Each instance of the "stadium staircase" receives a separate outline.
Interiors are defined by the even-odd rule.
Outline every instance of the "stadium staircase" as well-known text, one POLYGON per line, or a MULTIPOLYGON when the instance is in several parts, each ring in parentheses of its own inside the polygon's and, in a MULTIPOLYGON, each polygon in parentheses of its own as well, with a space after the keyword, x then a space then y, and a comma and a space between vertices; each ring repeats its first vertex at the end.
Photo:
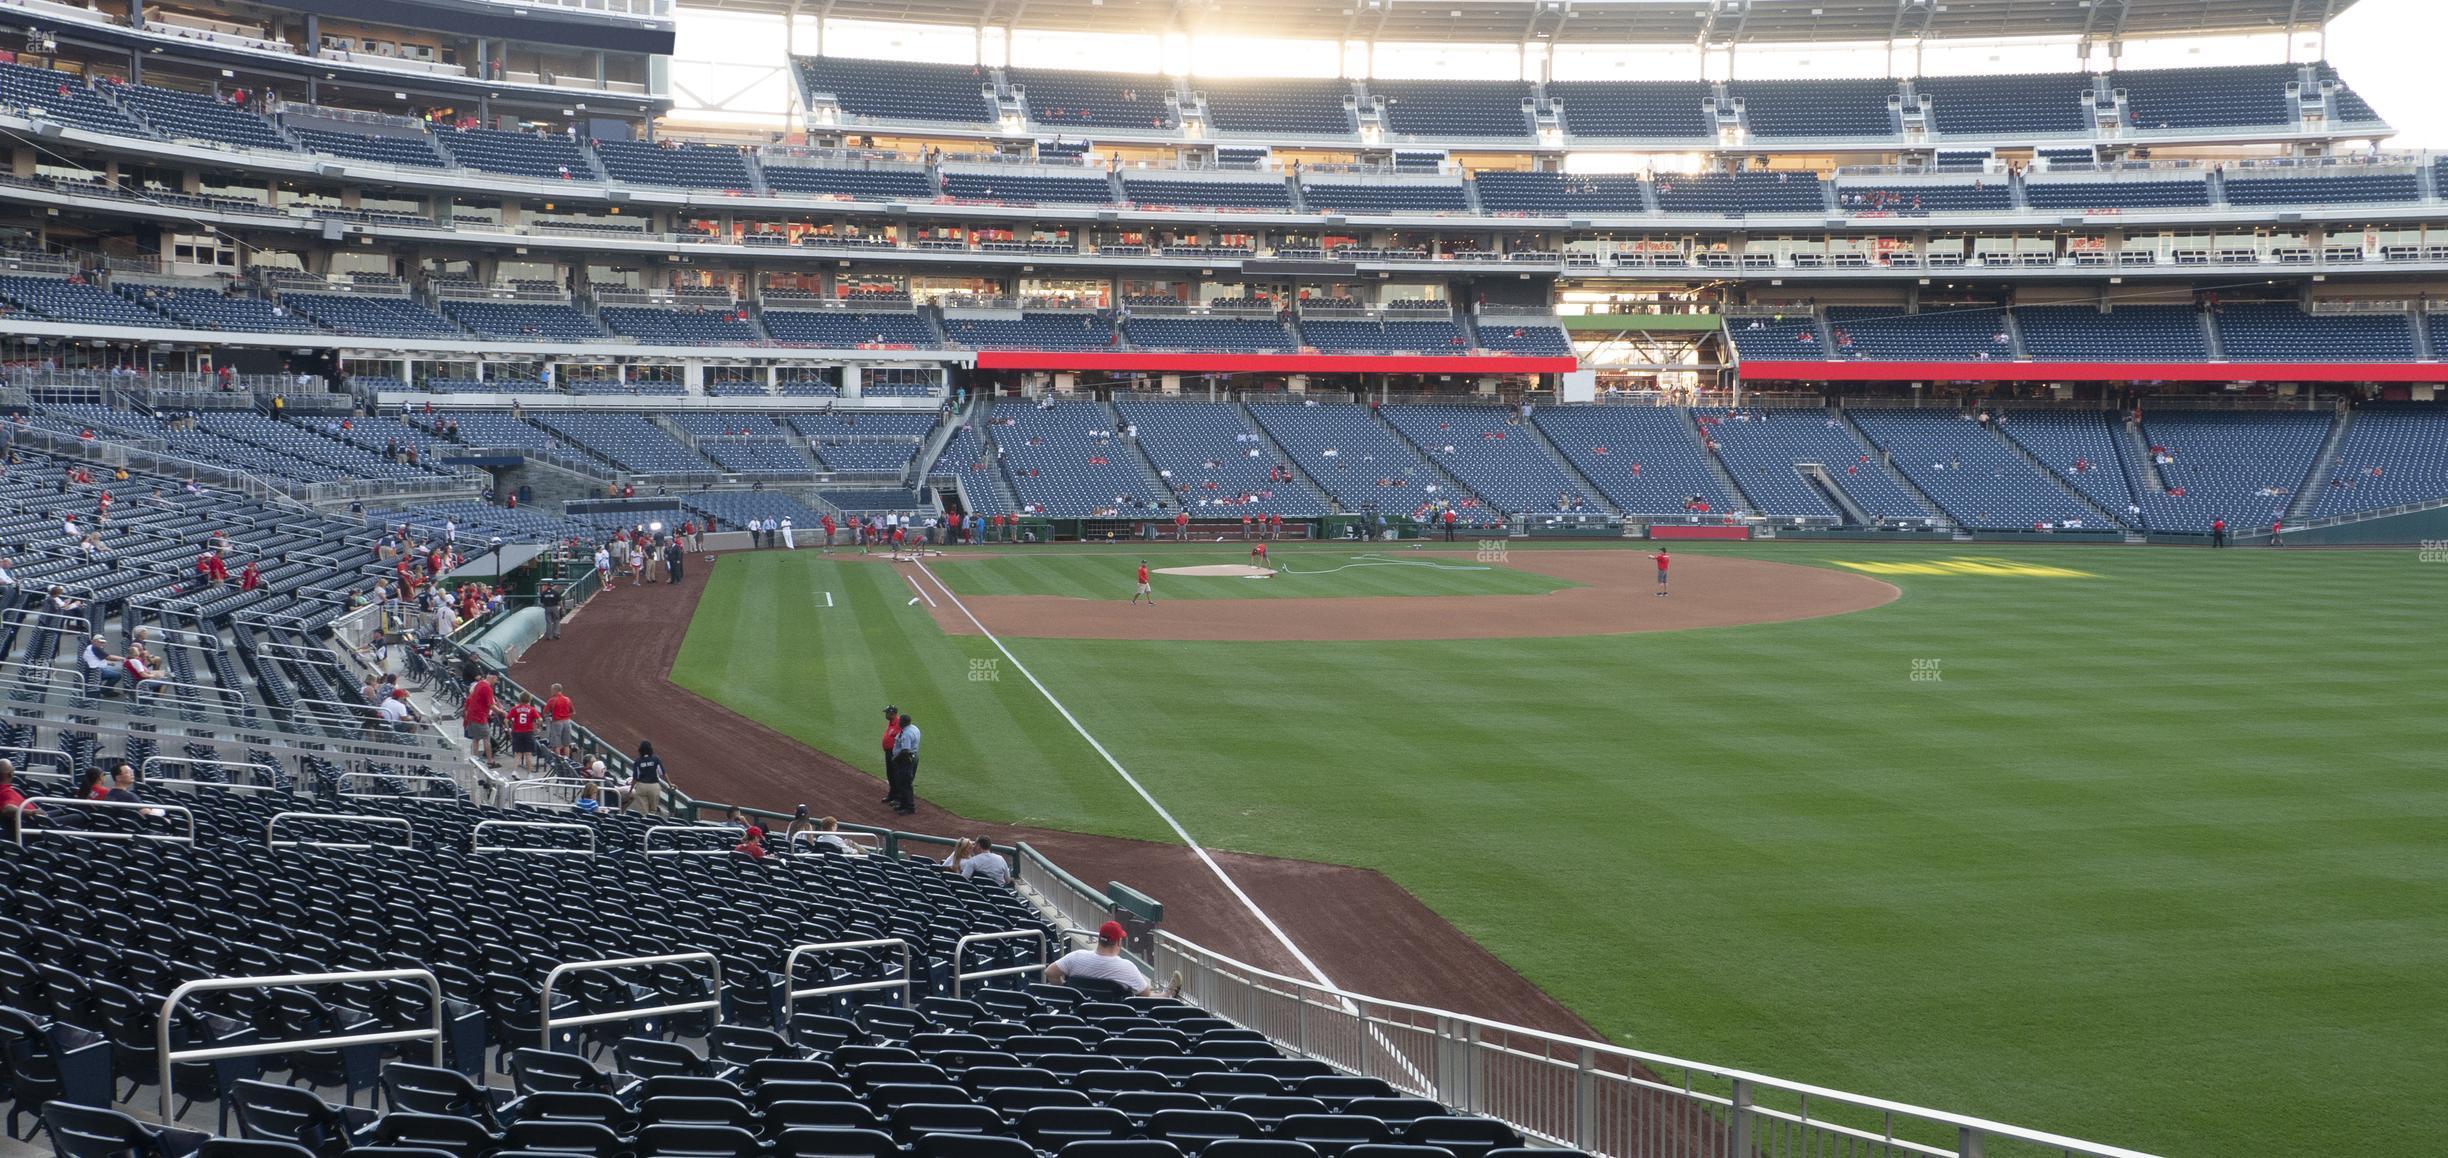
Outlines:
POLYGON ((2290 521, 2307 517, 2322 495, 2322 480, 2329 478, 2339 451, 2354 420, 2354 409, 2346 408, 2338 411, 2304 481, 2296 487, 2294 497, 2286 509, 2284 517, 2290 521))
POLYGON ((987 397, 981 396, 972 402, 970 413, 966 421, 989 465, 988 470, 974 472, 962 469, 957 476, 965 487, 974 479, 983 479, 982 485, 992 489, 999 499, 1002 509, 1017 512, 1023 509, 1015 488, 1011 484, 1004 465, 996 452, 996 445, 990 436, 984 422, 989 409, 987 397))
MULTIPOLYGON (((2417 358, 2434 359, 2438 357, 2437 348, 2433 343, 2428 310, 2417 308, 2409 313, 2413 328, 2417 358)), ((2431 169, 2427 167, 2422 171, 2429 173, 2431 169)))
POLYGON ((1843 515, 1850 525, 1867 526, 1873 522, 1872 516, 1855 502, 1831 476, 1823 464, 1796 464, 1796 469, 1806 481, 1812 484, 1843 515))
POLYGON ((2152 461, 2147 440, 2136 427, 2120 420, 2116 445, 2124 458, 2130 484, 2137 495, 2146 494, 2165 494, 2167 489, 2164 478, 2152 461))
MULTIPOLYGON (((933 471, 949 443, 959 429, 965 426, 974 427, 974 420, 971 414, 957 414, 950 420, 937 423, 912 459, 902 478, 902 485, 913 488, 923 484, 933 471)), ((805 436, 793 429, 794 441, 813 451, 805 436)), ((971 402, 970 412, 983 409, 983 400, 971 402)))
POLYGON ((2225 360, 2222 342, 2211 312, 2207 310, 2198 311, 2197 317, 2203 336, 2207 360, 2215 362, 2225 360))
MULTIPOLYGON (((1739 485, 1733 472, 1728 469, 1717 453, 1709 450, 1707 434, 1698 425, 1691 411, 1687 410, 1682 413, 1681 425, 1692 438, 1701 457, 1725 494, 1736 497, 1747 510, 1761 511, 1761 504, 1739 485)), ((1727 339, 1727 349, 1732 350, 1731 340, 1727 339)))
MULTIPOLYGON (((1441 463, 1436 456, 1422 447, 1387 420, 1372 405, 1369 409, 1369 417, 1399 443, 1409 448, 1434 471, 1439 485, 1448 489, 1452 495, 1469 498, 1491 513, 1496 512, 1497 508, 1464 484, 1441 463)), ((1594 487, 1590 493, 1597 494, 1594 487)))
MULTIPOLYGON (((1146 493, 1153 496, 1161 496, 1168 502, 1177 502, 1174 489, 1160 473, 1141 446, 1138 437, 1132 436, 1115 439, 1128 445, 1130 460, 1137 467, 1148 489, 1146 493)), ((1101 402, 1102 409, 1108 416, 1111 424, 1108 429, 1118 434, 1131 426, 1110 400, 1101 402)))
POLYGON ((2011 309, 1999 310, 1999 316, 2004 320, 2005 330, 2011 340, 2010 348, 2015 361, 2028 361, 2030 356, 2021 331, 2019 321, 2011 309))
POLYGON ((2105 525, 2130 529, 2125 513, 2110 511, 2077 488, 2053 466, 2040 458, 2020 441, 2012 437, 1994 424, 1982 424, 1985 430, 2018 457, 2029 463, 2036 471, 2073 499, 2101 518, 2105 525))
POLYGON ((1534 422, 1524 422, 1523 426, 1528 429, 1536 443, 1555 463, 1581 494, 1585 495, 1608 515, 1622 515, 1622 511, 1552 441, 1544 429, 1534 422))
POLYGON ((1839 408, 1835 411, 1843 428, 1860 446, 1873 464, 1925 508, 1927 517, 1941 524, 1952 524, 1953 520, 1944 509, 1906 475, 1894 467, 1887 452, 1875 444, 1855 423, 1850 413, 1839 408))
MULTIPOLYGON (((719 474, 735 473, 708 454, 701 445, 701 437, 675 421, 668 413, 651 412, 646 415, 649 422, 692 452, 704 463, 706 470, 719 474)), ((807 457, 811 478, 815 472, 815 460, 810 451, 807 457)), ((806 451, 803 437, 794 440, 799 450, 806 451)))
POLYGON ((1319 502, 1323 509, 1331 513, 1348 513, 1327 491, 1310 477, 1306 469, 1300 466, 1297 459, 1275 438, 1250 410, 1247 404, 1236 402, 1234 407, 1237 415, 1250 432, 1255 434, 1268 453, 1279 463, 1289 465, 1301 483, 1319 502))

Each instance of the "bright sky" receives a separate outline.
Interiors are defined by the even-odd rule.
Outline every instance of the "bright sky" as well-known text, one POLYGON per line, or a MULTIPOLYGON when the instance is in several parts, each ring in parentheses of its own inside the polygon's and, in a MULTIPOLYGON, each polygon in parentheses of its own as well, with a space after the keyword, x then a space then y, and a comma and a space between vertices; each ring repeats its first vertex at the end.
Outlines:
POLYGON ((2448 5, 2439 0, 2363 0, 2331 24, 2327 55, 2346 78, 2399 132, 2390 145, 2397 148, 2448 148, 2448 107, 2441 103, 2441 44, 2448 31, 2448 5))
MULTIPOLYGON (((2440 100, 2443 45, 2448 45, 2448 0, 2363 0, 2331 25, 2326 55, 2399 132, 2392 147, 2448 149, 2448 103, 2440 100)), ((791 92, 780 18, 683 7, 672 76, 682 121, 778 129, 791 92)), ((1172 36, 1023 32, 1007 48, 1015 64, 1058 68, 1137 68, 1212 75, 1362 75, 1370 68, 1366 49, 1356 44, 1205 39, 1195 42, 1172 36)), ((1917 60, 1909 49, 1890 54, 1880 45, 1754 46, 1741 50, 1732 67, 1758 79, 1898 75, 2031 72, 2072 70, 2079 64, 2069 40, 2044 42, 1929 41, 1917 60)), ((965 63, 982 49, 989 64, 1003 63, 1002 32, 989 29, 982 46, 973 29, 830 22, 823 48, 832 55, 965 63)), ((1540 74, 1542 61, 1510 46, 1379 45, 1375 62, 1378 75, 1504 78, 1540 74)), ((1549 68, 1557 79, 1697 77, 1704 62, 1689 46, 1570 46, 1556 50, 1549 68)), ((2286 37, 2274 34, 2217 40, 2137 40, 2126 45, 2123 67, 2142 68, 2275 62, 2287 58, 2286 37)), ((813 16, 802 17, 794 51, 811 55, 817 48, 813 16)), ((2305 35, 2293 45, 2296 60, 2311 60, 2322 50, 2317 36, 2305 35)), ((1723 78, 1729 62, 1721 55, 1708 62, 1710 76, 1723 78)), ((2106 67, 2104 50, 2091 63, 2106 67)))

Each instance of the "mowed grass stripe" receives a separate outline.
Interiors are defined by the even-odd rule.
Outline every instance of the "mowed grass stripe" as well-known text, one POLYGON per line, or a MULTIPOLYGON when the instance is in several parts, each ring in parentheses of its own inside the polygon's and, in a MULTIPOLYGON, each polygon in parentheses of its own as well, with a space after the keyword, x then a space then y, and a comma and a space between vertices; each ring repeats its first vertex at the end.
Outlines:
POLYGON ((1129 816, 1108 795, 1118 786, 1101 762, 981 637, 948 637, 937 628, 905 579, 883 563, 831 561, 812 554, 740 553, 715 572, 673 669, 673 682, 876 775, 881 796, 881 707, 892 703, 917 718, 925 737, 918 788, 921 795, 959 812, 1025 823, 1071 825, 1083 814, 1104 817, 1114 833, 1161 840, 1166 832, 1151 815, 1129 816), (834 607, 823 606, 827 590, 835 593, 834 607))
MULTIPOLYGON (((1268 566, 1292 572, 1266 579, 1224 576, 1151 575, 1151 585, 1159 599, 1231 599, 1503 594, 1538 594, 1578 585, 1567 580, 1480 563, 1473 554, 1447 550, 1415 552, 1400 544, 1359 545, 1276 542, 1268 566)), ((1164 568, 1252 563, 1248 543, 1201 544, 1194 543, 1105 546, 977 553, 954 551, 929 565, 959 595, 1048 595, 1072 598, 1128 600, 1135 591, 1137 566, 1144 559, 1153 572, 1164 568)))
MULTIPOLYGON (((1216 846, 1382 868, 1608 1033, 1643 1047, 2179 1155, 2429 1151, 2448 1123, 2435 1091, 2448 1083, 2448 786, 2437 773, 2448 730, 2435 706, 2442 568, 2416 566, 2413 554, 2057 548, 1979 549, 1976 554, 2091 571, 2091 579, 1903 575, 1899 602, 1855 615, 1754 627, 1599 638, 1316 645, 1019 640, 1013 648, 1194 833, 1216 846), (1913 682, 1914 660, 1936 660, 1937 681, 1913 682)), ((941 772, 982 781, 961 807, 999 818, 1063 799, 1071 828, 1145 835, 1144 807, 1118 784, 1068 779, 1079 763, 1048 757, 941 772)), ((1681 549, 1811 563, 1943 560, 1960 548, 1782 544, 1681 549)), ((1110 562, 1051 553, 991 565, 1010 590, 1050 591, 1110 562)), ((1025 712, 958 719, 957 728, 1069 732, 1025 712)), ((861 704, 849 740, 865 750, 874 706, 861 704)))

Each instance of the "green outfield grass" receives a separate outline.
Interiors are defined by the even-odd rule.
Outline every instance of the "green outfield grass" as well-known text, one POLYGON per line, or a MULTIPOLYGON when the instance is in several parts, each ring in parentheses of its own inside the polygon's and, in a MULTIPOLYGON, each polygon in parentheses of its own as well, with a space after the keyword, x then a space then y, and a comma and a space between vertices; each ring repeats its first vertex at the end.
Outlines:
MULTIPOLYGON (((1155 574, 1150 583, 1158 597, 1188 599, 1512 594, 1542 594, 1578 583, 1480 562, 1473 551, 1413 549, 1399 543, 1370 546, 1273 543, 1269 565, 1281 573, 1270 579, 1155 574)), ((1128 600, 1135 591, 1136 568, 1143 559, 1151 569, 1252 562, 1246 543, 1212 544, 1154 545, 1144 549, 1096 546, 1017 553, 953 553, 936 568, 958 595, 1037 595, 1128 600)))
MULTIPOLYGON (((1013 640, 1011 648, 1205 844, 1379 867, 1617 1040, 1630 1045, 2180 1156, 2433 1153, 2448 1120, 2448 725, 2438 703, 2448 566, 2418 564, 2416 554, 1982 547, 1978 555, 2080 569, 2092 578, 1894 574, 1903 599, 1854 615, 1754 627, 1594 638, 1322 645, 1013 640)), ((1022 679, 971 679, 986 641, 941 636, 886 568, 735 554, 716 574, 674 675, 685 685, 869 767, 885 697, 933 717, 923 789, 968 814, 1133 836, 1161 835, 1152 817, 1022 679)), ((943 568, 961 589, 1054 590, 1111 565, 1050 552, 943 568)), ((1792 562, 1914 562, 1971 552, 1898 546, 1766 544, 1719 549, 1792 562)))

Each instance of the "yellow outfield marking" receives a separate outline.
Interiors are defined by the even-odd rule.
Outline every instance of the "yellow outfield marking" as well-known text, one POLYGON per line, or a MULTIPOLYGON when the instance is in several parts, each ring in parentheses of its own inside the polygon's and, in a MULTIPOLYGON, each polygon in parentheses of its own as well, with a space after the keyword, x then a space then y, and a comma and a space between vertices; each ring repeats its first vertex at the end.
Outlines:
POLYGON ((1835 565, 1868 574, 1888 576, 1903 575, 1926 576, 1967 575, 2027 578, 2098 578, 2096 574, 2063 567, 1992 557, 1959 556, 1950 559, 1907 562, 1869 562, 1835 561, 1835 565))

